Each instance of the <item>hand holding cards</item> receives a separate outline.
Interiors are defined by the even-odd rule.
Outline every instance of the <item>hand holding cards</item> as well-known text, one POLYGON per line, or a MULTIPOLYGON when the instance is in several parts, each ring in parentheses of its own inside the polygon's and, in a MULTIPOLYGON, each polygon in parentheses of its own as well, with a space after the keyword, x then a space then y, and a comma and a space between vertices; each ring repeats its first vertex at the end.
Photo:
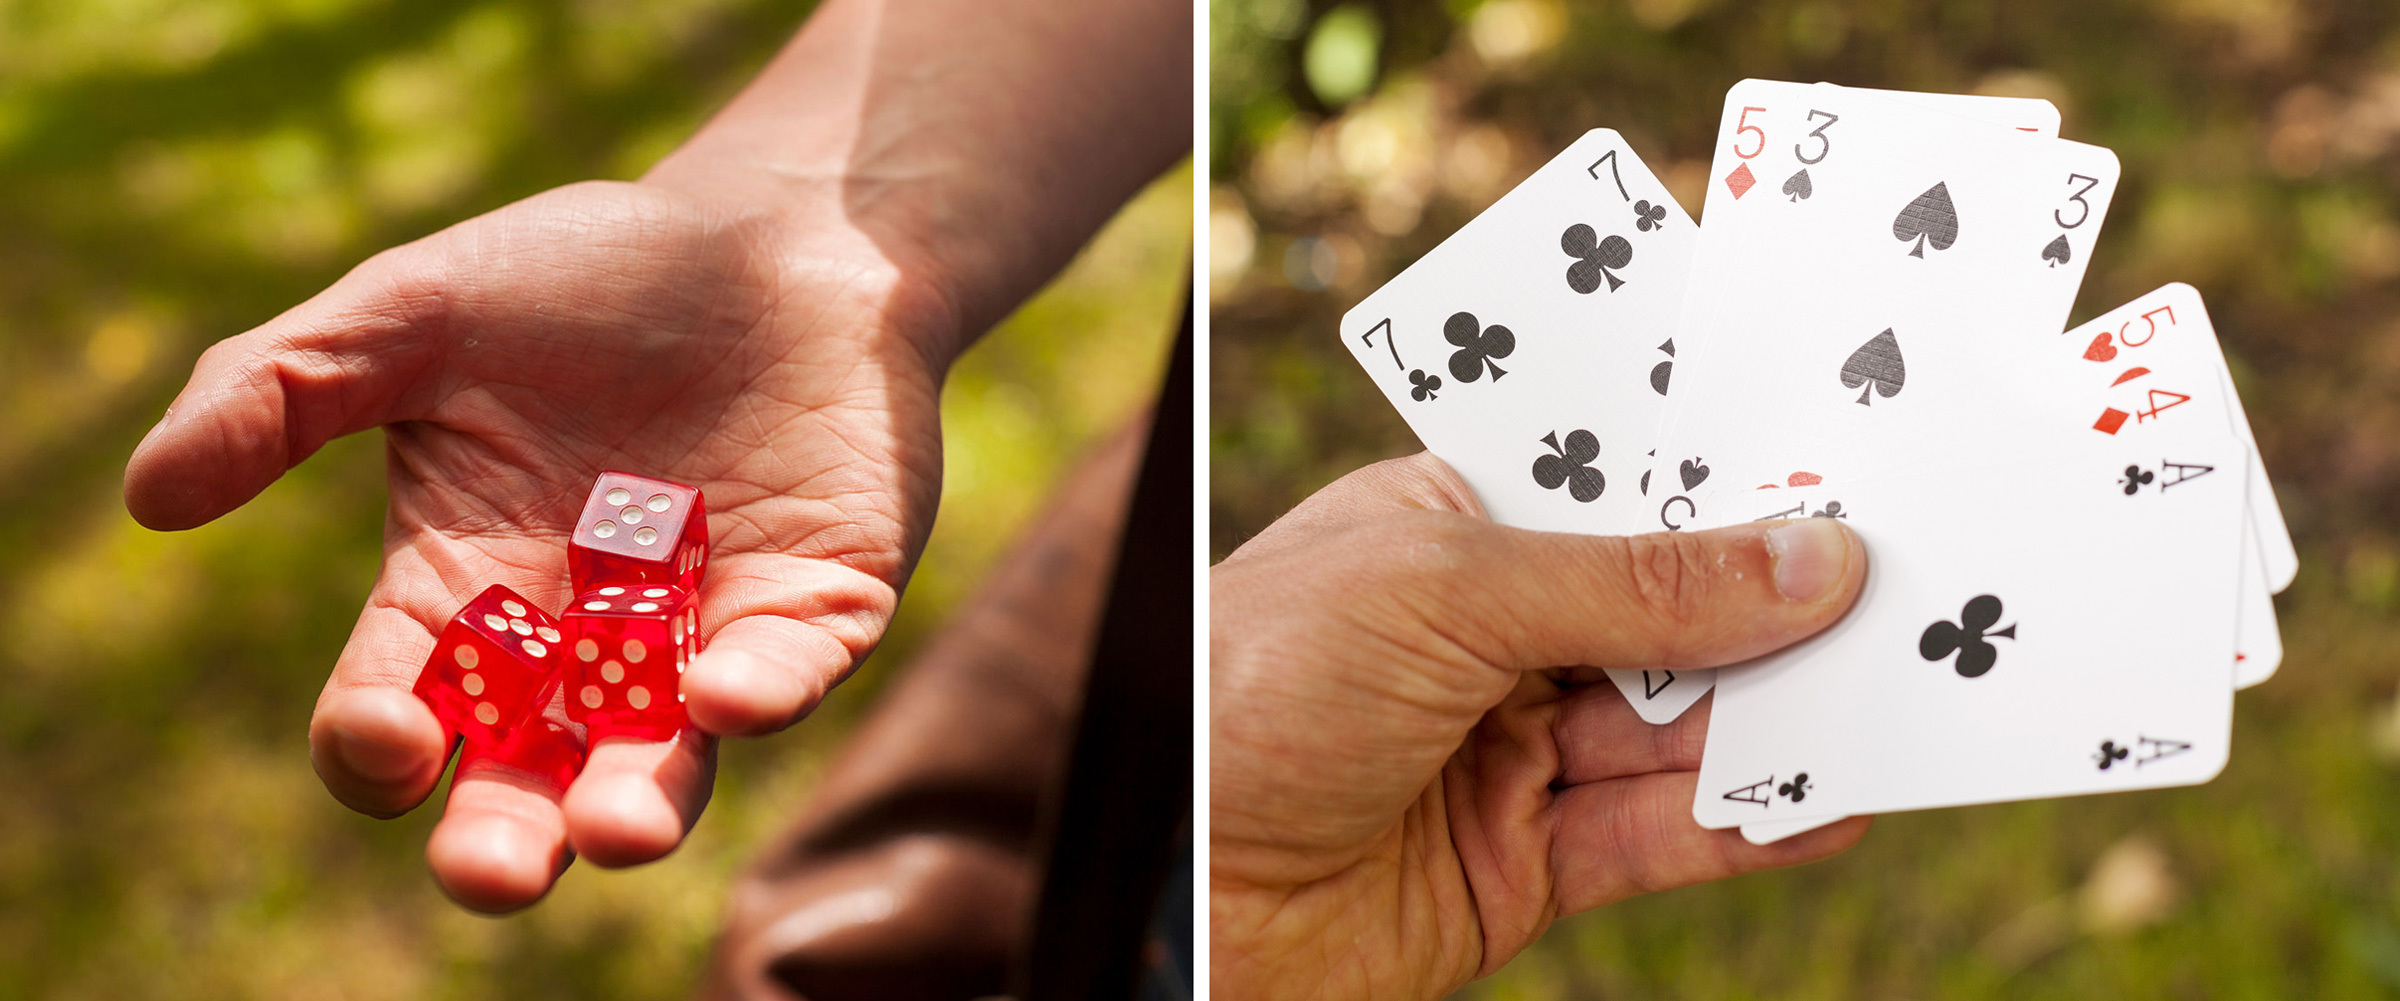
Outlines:
MULTIPOLYGON (((1809 516, 1843 519, 1873 553, 1868 586, 1848 618, 1808 642, 1721 672, 1694 812, 1705 827, 1735 826, 1762 843, 1851 814, 2204 782, 2225 763, 2234 689, 2265 679, 2281 659, 2270 597, 2297 564, 2203 304, 2189 286, 2171 285, 2060 335, 2119 178, 2109 150, 2055 138, 2056 112, 2045 102, 1890 93, 1750 79, 1727 94, 1703 220, 1691 228, 1616 133, 1595 130, 1344 318, 1345 340, 1431 449, 1466 477, 1496 521, 1523 527, 1620 535, 1809 516)), ((1671 720, 1710 687, 1713 671, 1610 671, 1644 720, 1671 720)))

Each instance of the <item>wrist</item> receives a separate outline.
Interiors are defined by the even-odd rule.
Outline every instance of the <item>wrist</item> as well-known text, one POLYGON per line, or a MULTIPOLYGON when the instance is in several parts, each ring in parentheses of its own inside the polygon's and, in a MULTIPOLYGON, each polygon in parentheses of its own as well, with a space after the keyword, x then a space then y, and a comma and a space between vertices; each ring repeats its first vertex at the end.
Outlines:
POLYGON ((875 303, 885 320, 871 333, 898 340, 937 377, 972 340, 963 305, 965 292, 953 271, 918 235, 890 221, 865 217, 848 202, 855 182, 840 165, 769 161, 725 149, 705 131, 644 175, 637 183, 687 201, 733 231, 771 264, 771 272, 788 288, 824 289, 830 281, 849 294, 875 303))
POLYGON ((649 172, 643 180, 743 206, 772 206, 806 249, 831 232, 854 238, 892 267, 909 297, 940 302, 948 330, 925 336, 923 350, 944 363, 1051 277, 1123 201, 1188 151, 1190 90, 1188 11, 1163 3, 1047 3, 1036 0, 825 0, 787 47, 698 133, 649 172))

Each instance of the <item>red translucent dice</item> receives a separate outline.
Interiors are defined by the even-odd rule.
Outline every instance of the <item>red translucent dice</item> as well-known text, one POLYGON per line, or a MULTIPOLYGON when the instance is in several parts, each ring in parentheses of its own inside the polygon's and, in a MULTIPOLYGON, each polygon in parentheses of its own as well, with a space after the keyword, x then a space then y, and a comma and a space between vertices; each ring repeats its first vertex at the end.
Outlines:
POLYGON ((569 544, 569 573, 575 591, 581 594, 605 585, 664 584, 689 592, 697 589, 706 559, 708 540, 704 499, 696 487, 612 471, 600 474, 575 525, 569 544))
POLYGON ((696 603, 689 592, 668 585, 607 584, 577 597, 561 621, 570 647, 564 673, 569 717, 588 726, 590 740, 618 734, 662 741, 674 737, 687 723, 679 684, 685 667, 699 648, 696 603))
POLYGON ((450 729, 465 736, 460 767, 488 762, 525 771, 563 789, 581 771, 590 741, 616 735, 667 741, 687 725, 680 688, 681 674, 699 645, 694 594, 703 576, 708 541, 704 497, 692 486, 617 472, 600 474, 571 535, 567 567, 578 597, 565 618, 552 618, 512 590, 494 585, 468 605, 446 628, 413 690, 450 729))
POLYGON ((495 584, 467 605, 442 633, 430 660, 415 684, 414 691, 448 727, 464 735, 469 742, 495 748, 505 742, 511 731, 540 708, 542 691, 562 663, 563 636, 560 623, 508 588, 495 584))

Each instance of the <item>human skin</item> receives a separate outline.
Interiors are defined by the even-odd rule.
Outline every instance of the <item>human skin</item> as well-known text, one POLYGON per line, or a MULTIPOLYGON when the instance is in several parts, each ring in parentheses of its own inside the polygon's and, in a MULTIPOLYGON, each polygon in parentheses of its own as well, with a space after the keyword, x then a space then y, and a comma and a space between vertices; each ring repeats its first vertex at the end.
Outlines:
POLYGON ((439 782, 454 736, 408 691, 448 618, 483 586, 503 582, 552 610, 567 601, 564 543, 594 474, 612 468, 698 485, 709 501, 712 550, 701 618, 709 644, 682 683, 694 729, 669 742, 611 739, 594 746, 583 774, 566 790, 486 759, 462 769, 426 849, 444 891, 474 910, 508 911, 537 901, 577 855, 607 867, 638 864, 671 852, 704 809, 713 780, 715 736, 771 734, 804 718, 879 642, 930 528, 941 480, 939 389, 952 358, 1060 268, 1119 204, 1187 151, 1190 101, 1190 8, 1154 0, 828 0, 770 65, 701 131, 635 183, 587 182, 552 190, 376 255, 308 302, 207 350, 181 394, 130 459, 125 502, 140 523, 163 531, 197 527, 241 505, 335 436, 384 429, 390 487, 383 566, 310 722, 310 758, 330 792, 353 809, 383 818, 413 810, 439 782))
POLYGON ((1869 821, 1856 817, 1767 846, 1750 845, 1734 830, 1702 830, 1690 814, 1711 699, 1663 727, 1642 722, 1598 668, 1702 668, 1743 661, 1813 634, 1840 618, 1866 575, 1865 549, 1848 529, 1827 518, 1625 538, 1531 532, 1491 525, 1453 470, 1425 454, 1366 467, 1317 493, 1211 570, 1210 897, 1212 983, 1221 996, 1257 999, 1435 999, 1501 967, 1559 917, 1632 896, 1831 856, 1857 842, 1869 821))

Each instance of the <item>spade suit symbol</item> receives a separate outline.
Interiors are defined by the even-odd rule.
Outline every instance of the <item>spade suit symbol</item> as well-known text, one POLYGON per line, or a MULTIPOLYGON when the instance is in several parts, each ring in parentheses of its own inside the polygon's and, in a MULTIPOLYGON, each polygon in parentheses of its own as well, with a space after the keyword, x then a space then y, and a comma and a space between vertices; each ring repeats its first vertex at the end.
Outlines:
POLYGON ((2049 267, 2054 267, 2072 261, 2071 247, 2065 235, 2060 234, 2047 244, 2041 252, 2041 258, 2049 262, 2049 267))
POLYGON ((1903 208, 1893 222, 1892 230, 1896 240, 1915 243, 1908 255, 1922 259, 1928 242, 1935 251, 1947 250, 1958 237, 1959 219, 1944 181, 1934 185, 1903 208))
POLYGON ((1870 395, 1879 395, 1888 399, 1902 391, 1906 380, 1905 363, 1893 330, 1887 328, 1852 353, 1840 369, 1841 384, 1846 388, 1865 388, 1856 402, 1862 405, 1871 405, 1870 395))
POLYGON ((1690 491, 1705 481, 1710 474, 1710 467, 1700 463, 1700 459, 1696 458, 1681 461, 1679 468, 1679 476, 1685 491, 1690 491))
POLYGON ((1807 199, 1813 194, 1813 187, 1807 168, 1802 168, 1785 181, 1782 186, 1782 192, 1794 202, 1807 199))
POLYGON ((1487 366, 1495 383, 1507 373, 1496 364, 1496 359, 1504 358, 1513 353, 1516 341, 1508 327, 1495 324, 1486 327, 1471 313, 1462 311, 1452 315, 1444 323, 1444 337, 1447 342, 1459 348, 1448 360, 1448 367, 1452 375, 1462 383, 1477 381, 1487 366))
POLYGON ((1996 663, 1998 650, 1988 641, 1994 638, 2015 638, 2016 627, 2014 623, 2002 629, 1992 630, 2003 612, 2002 600, 1986 593, 1970 599, 1963 607, 1957 624, 1943 619, 1930 625, 1920 635, 1919 651, 1924 660, 1940 661, 1955 652, 1958 657, 1953 669, 1962 677, 1975 678, 1987 673, 1996 663))

